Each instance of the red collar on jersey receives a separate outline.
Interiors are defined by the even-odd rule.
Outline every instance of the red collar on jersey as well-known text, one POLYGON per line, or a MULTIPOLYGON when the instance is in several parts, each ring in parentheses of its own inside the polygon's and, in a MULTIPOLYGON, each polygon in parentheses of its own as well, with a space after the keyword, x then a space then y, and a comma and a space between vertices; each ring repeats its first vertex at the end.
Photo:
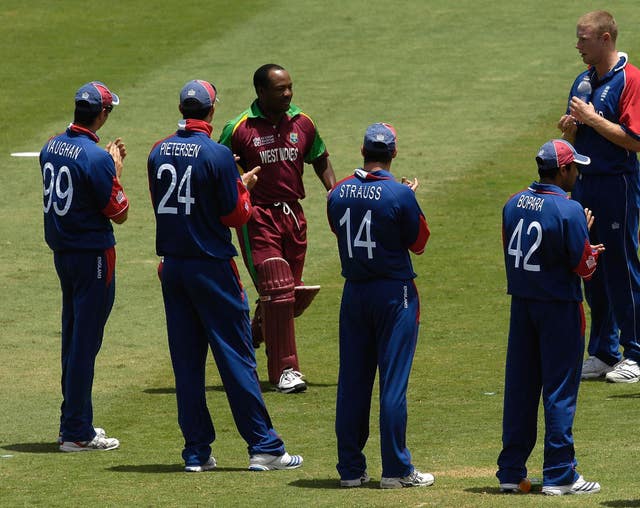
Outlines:
POLYGON ((86 128, 73 123, 69 126, 69 130, 73 132, 86 135, 96 142, 96 143, 99 142, 99 138, 96 133, 86 128))
POLYGON ((189 131, 195 131, 204 133, 211 137, 213 126, 207 122, 203 120, 191 119, 187 119, 182 122, 180 122, 179 127, 182 129, 189 131))

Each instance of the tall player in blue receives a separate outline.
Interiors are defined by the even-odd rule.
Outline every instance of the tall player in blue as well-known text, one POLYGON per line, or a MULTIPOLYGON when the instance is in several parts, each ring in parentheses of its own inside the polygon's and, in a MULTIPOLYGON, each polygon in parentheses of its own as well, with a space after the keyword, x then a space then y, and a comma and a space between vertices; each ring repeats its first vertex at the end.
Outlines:
POLYGON ((419 299, 409 251, 422 255, 430 233, 427 223, 415 197, 416 180, 407 184, 397 182, 390 172, 391 163, 396 154, 396 133, 391 125, 379 123, 369 126, 365 133, 362 154, 365 162, 353 175, 337 183, 328 195, 328 216, 331 227, 336 236, 345 282, 340 311, 340 362, 335 425, 338 449, 338 469, 343 487, 356 487, 368 481, 366 458, 363 453, 369 434, 369 420, 372 390, 377 368, 380 380, 380 426, 382 465, 381 488, 421 487, 434 484, 434 476, 414 469, 406 442, 407 409, 406 392, 417 340, 419 320, 419 299))
POLYGON ((638 256, 638 235, 640 208, 640 174, 637 154, 640 150, 640 70, 629 62, 628 54, 616 50, 618 27, 612 15, 605 11, 592 11, 581 16, 576 25, 577 49, 583 61, 590 67, 577 76, 571 88, 566 112, 557 123, 563 138, 574 144, 577 150, 589 156, 593 162, 582 172, 571 197, 592 211, 599 219, 590 232, 593 243, 605 243, 607 251, 600 260, 600 267, 591 281, 585 284, 585 295, 591 309, 591 331, 588 349, 589 355, 583 365, 583 378, 597 378, 605 376, 607 381, 617 383, 634 383, 640 381, 640 260, 638 256), (623 358, 619 350, 621 344, 623 348, 623 358))
POLYGON ((580 279, 589 280, 596 269, 598 255, 604 249, 602 245, 591 246, 587 232, 593 221, 591 212, 569 198, 567 193, 573 188, 578 174, 576 163, 586 167, 591 159, 577 153, 569 143, 563 140, 552 140, 542 146, 536 157, 540 181, 532 183, 529 188, 512 196, 503 208, 503 240, 508 292, 512 296, 510 324, 506 364, 503 423, 503 448, 498 458, 500 489, 505 492, 517 491, 519 484, 527 475, 526 462, 536 443, 538 407, 542 391, 545 420, 543 479, 543 493, 552 495, 596 493, 601 489, 599 483, 586 481, 577 472, 572 431, 581 372, 585 326, 580 279))
POLYGON ((284 444, 273 428, 260 391, 250 327, 248 301, 233 258, 237 253, 231 241, 230 227, 239 227, 248 221, 252 211, 248 188, 256 184, 258 167, 239 178, 232 151, 210 139, 216 99, 216 88, 204 80, 192 80, 185 85, 180 94, 180 110, 184 118, 176 133, 156 143, 148 157, 148 180, 156 221, 156 253, 164 258, 161 279, 168 333, 168 339, 175 379, 179 423, 185 442, 182 454, 187 472, 200 472, 214 469, 217 463, 211 453, 211 444, 216 436, 206 401, 205 386, 205 366, 209 347, 213 353, 238 430, 248 446, 250 470, 293 469, 302 466, 302 456, 286 454, 284 444))
POLYGON ((62 291, 62 401, 58 444, 61 451, 67 452, 111 450, 119 446, 118 439, 106 437, 104 429, 93 427, 92 387, 96 357, 101 347, 105 326, 113 305, 115 296, 115 239, 111 222, 122 224, 127 218, 129 203, 120 183, 126 147, 119 138, 107 145, 107 151, 98 145, 97 131, 105 124, 113 107, 119 103, 119 98, 100 82, 92 82, 84 85, 76 92, 74 120, 64 133, 50 139, 41 150, 40 159, 43 181, 43 196, 45 240, 54 253, 54 261, 62 291))

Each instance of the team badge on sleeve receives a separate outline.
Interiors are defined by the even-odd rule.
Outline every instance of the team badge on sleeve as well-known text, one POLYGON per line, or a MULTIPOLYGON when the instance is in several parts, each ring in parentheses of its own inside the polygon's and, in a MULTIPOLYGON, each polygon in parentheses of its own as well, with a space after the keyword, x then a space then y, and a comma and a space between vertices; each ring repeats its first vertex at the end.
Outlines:
POLYGON ((292 143, 297 143, 298 141, 298 133, 296 132, 291 132, 289 136, 289 138, 292 143))

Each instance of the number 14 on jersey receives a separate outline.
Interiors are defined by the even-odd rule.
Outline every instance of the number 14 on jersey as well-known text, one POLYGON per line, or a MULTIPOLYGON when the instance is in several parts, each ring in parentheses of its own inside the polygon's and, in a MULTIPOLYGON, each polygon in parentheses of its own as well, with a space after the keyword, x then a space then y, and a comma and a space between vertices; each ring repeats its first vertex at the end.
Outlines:
POLYGON ((376 242, 371 239, 372 210, 367 210, 362 219, 356 236, 352 244, 351 237, 351 209, 347 208, 339 222, 339 226, 345 226, 347 243, 348 254, 349 258, 353 258, 353 248, 367 248, 367 259, 373 259, 373 250, 376 246, 376 242))

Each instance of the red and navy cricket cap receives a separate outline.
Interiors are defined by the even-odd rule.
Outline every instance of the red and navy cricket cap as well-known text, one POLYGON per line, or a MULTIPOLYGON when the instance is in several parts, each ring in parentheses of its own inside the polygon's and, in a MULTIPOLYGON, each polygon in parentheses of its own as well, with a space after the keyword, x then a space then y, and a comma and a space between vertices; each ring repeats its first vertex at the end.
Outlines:
POLYGON ((217 91, 214 85, 209 82, 202 80, 191 80, 182 89, 180 93, 180 105, 203 108, 209 108, 216 102, 218 102, 217 91))
POLYGON ((396 152, 396 132, 393 126, 387 123, 376 123, 369 126, 366 131, 364 136, 363 147, 367 152, 389 153, 392 154, 396 152))
POLYGON ((567 165, 573 162, 582 165, 589 165, 591 161, 589 157, 577 153, 574 147, 568 141, 561 139, 554 139, 542 145, 537 154, 536 159, 539 170, 548 170, 558 168, 563 165, 567 165))
POLYGON ((84 85, 76 92, 75 99, 76 108, 83 110, 97 112, 105 108, 109 108, 119 104, 119 96, 110 91, 104 83, 98 81, 94 81, 84 85))

